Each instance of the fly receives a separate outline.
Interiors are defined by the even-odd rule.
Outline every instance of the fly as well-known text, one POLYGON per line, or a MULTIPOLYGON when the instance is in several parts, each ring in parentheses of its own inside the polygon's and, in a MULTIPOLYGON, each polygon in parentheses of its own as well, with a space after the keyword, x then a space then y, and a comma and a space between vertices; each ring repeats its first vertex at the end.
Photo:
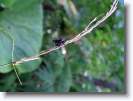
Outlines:
POLYGON ((64 44, 65 42, 65 38, 57 38, 59 39, 55 39, 52 41, 56 44, 55 45, 59 47, 60 46, 64 44))

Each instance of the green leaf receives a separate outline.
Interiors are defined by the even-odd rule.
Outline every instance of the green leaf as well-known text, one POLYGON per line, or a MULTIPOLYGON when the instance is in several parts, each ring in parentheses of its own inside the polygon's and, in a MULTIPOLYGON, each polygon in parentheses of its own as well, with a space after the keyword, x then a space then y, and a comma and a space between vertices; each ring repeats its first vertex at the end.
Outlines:
POLYGON ((69 66, 67 65, 68 66, 64 67, 62 71, 63 71, 60 77, 58 82, 59 82, 57 89, 57 92, 68 92, 70 88, 72 80, 72 76, 71 71, 69 66))
POLYGON ((54 89, 55 88, 47 83, 43 85, 43 86, 36 90, 36 91, 41 92, 55 92, 54 89))
POLYGON ((16 79, 16 75, 13 73, 10 74, 5 77, 5 79, 1 80, 1 82, 0 83, 5 85, 3 86, 5 87, 0 87, 0 91, 6 91, 13 88, 11 88, 11 87, 15 81, 16 79))
POLYGON ((55 62, 55 63, 61 67, 65 66, 64 65, 64 60, 61 52, 58 50, 57 52, 58 56, 57 54, 57 58, 55 62))
POLYGON ((96 29, 95 32, 97 36, 98 39, 101 40, 103 39, 102 34, 99 30, 96 29))
POLYGON ((5 8, 10 7, 14 4, 16 0, 0 0, 0 5, 4 7, 5 8))
POLYGON ((65 66, 64 65, 64 61, 62 57, 58 57, 55 63, 56 63, 61 67, 65 66))
MULTIPOLYGON (((43 80, 50 85, 54 85, 53 84, 55 80, 53 79, 55 79, 53 74, 49 71, 48 72, 46 68, 42 69, 41 70, 39 67, 38 72, 36 72, 36 75, 42 80, 43 80)), ((48 70, 49 70, 49 69, 48 68, 48 70)))
MULTIPOLYGON (((7 9, 2 12, 0 12, 0 27, 1 27, 11 34, 15 41, 14 61, 16 61, 20 59, 25 57, 29 57, 38 53, 41 47, 42 39, 42 34, 43 36, 42 29, 42 21, 43 17, 42 16, 43 14, 42 9, 42 5, 40 1, 32 0, 19 0, 15 2, 15 3, 12 7, 12 9, 7 9)), ((11 53, 11 49, 12 45, 10 40, 4 33, 0 31, 0 65, 11 62, 11 57, 10 59, 11 53)), ((28 62, 16 66, 19 72, 19 73, 23 73, 30 72, 36 69, 40 63, 42 61, 38 59, 38 60, 28 62)), ((6 66, 4 67, 0 67, 0 72, 5 73, 9 72, 13 69, 12 66, 6 66)))

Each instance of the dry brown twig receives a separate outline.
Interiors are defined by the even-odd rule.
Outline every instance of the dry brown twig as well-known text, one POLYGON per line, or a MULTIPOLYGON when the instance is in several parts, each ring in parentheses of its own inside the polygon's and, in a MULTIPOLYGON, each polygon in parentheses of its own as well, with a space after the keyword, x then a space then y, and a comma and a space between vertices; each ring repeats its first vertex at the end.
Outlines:
POLYGON ((87 27, 80 33, 76 36, 70 40, 68 40, 62 45, 58 47, 57 46, 49 49, 47 50, 42 51, 35 55, 27 58, 23 58, 17 61, 7 64, 3 65, 4 66, 11 65, 9 64, 16 65, 17 65, 21 63, 29 61, 38 59, 39 56, 46 54, 50 52, 58 49, 71 43, 77 41, 87 34, 89 33, 96 27, 110 16, 111 16, 112 13, 116 10, 118 2, 118 0, 114 0, 113 4, 111 6, 111 10, 110 8, 109 12, 107 12, 105 16, 100 20, 96 22, 93 26, 89 27, 92 23, 98 19, 101 15, 93 19, 87 27))

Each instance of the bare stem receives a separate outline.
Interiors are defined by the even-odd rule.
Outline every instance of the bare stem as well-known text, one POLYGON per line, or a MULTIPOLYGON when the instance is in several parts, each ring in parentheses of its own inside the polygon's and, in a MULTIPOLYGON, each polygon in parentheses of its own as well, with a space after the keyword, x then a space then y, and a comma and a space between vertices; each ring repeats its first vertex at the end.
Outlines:
POLYGON ((36 58, 42 55, 46 54, 50 52, 58 49, 69 44, 79 40, 80 39, 84 36, 89 33, 101 23, 106 20, 109 16, 111 16, 114 11, 116 10, 118 2, 118 0, 114 0, 113 4, 111 6, 111 10, 110 8, 109 12, 107 12, 105 16, 102 18, 100 19, 102 20, 97 21, 95 24, 90 27, 89 28, 90 24, 91 24, 98 19, 101 15, 100 15, 93 19, 87 27, 80 33, 76 36, 70 40, 68 40, 64 43, 65 44, 58 47, 57 46, 49 49, 47 50, 42 51, 35 55, 27 58, 23 58, 17 61, 11 63, 11 64, 16 65, 20 64, 21 63, 33 60, 38 59, 36 58))

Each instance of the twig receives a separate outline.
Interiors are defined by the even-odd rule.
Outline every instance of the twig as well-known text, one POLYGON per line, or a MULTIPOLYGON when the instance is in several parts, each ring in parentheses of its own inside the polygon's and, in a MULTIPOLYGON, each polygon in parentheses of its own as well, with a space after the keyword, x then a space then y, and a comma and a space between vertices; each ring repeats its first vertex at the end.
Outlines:
MULTIPOLYGON (((91 80, 93 83, 94 84, 97 86, 100 86, 105 88, 109 88, 113 91, 115 91, 117 86, 117 83, 111 82, 106 81, 108 80, 103 80, 95 78, 91 78, 93 79, 91 80)), ((86 82, 88 79, 88 77, 85 77, 81 75, 81 78, 77 80, 74 78, 73 77, 73 82, 78 83, 79 83, 83 84, 84 80, 81 79, 84 78, 86 82)))
MULTIPOLYGON (((118 2, 118 0, 114 0, 113 5, 112 3, 111 8, 102 19, 97 22, 91 27, 89 27, 90 25, 91 24, 98 19, 101 15, 100 15, 93 19, 87 27, 80 33, 76 36, 70 40, 68 40, 62 45, 58 47, 57 46, 49 49, 47 50, 42 51, 39 53, 33 56, 27 58, 23 58, 17 61, 11 63, 9 64, 17 65, 21 63, 33 60, 38 59, 37 57, 41 56, 42 55, 46 54, 50 52, 58 49, 71 43, 77 41, 87 34, 89 33, 96 27, 110 16, 111 16, 112 13, 116 10, 118 2)), ((7 65, 6 63, 5 65, 7 65)))
POLYGON ((21 85, 22 83, 17 72, 15 65, 13 63, 14 63, 13 60, 14 46, 14 40, 10 34, 5 30, 2 28, 0 28, 1 32, 2 31, 9 36, 12 41, 12 46, 11 59, 12 63, 5 64, 4 65, 0 65, 0 67, 7 66, 12 64, 13 68, 18 79, 21 85))
MULTIPOLYGON (((10 63, 16 65, 17 65, 21 63, 33 60, 38 59, 36 58, 42 55, 46 54, 50 52, 58 49, 64 46, 66 46, 66 45, 79 40, 80 39, 85 35, 89 33, 96 27, 110 16, 116 9, 117 8, 118 0, 115 0, 111 6, 111 8, 109 12, 107 12, 105 16, 95 24, 91 27, 89 29, 90 24, 91 24, 98 19, 101 15, 93 19, 90 23, 85 29, 84 31, 83 31, 73 38, 72 39, 65 42, 64 45, 62 45, 58 47, 54 47, 47 50, 42 51, 39 53, 35 55, 28 58, 23 58, 17 61, 10 63)), ((6 63, 5 65, 7 65, 6 63)))

